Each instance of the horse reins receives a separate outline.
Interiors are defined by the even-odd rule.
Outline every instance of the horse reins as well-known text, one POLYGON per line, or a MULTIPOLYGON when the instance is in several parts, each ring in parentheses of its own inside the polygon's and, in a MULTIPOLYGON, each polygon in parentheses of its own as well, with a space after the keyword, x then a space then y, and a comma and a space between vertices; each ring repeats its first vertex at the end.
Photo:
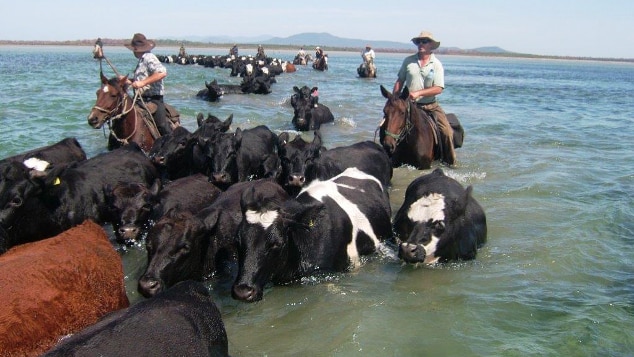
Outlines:
POLYGON ((407 101, 407 111, 405 119, 405 124, 399 133, 392 133, 385 129, 384 130, 385 134, 396 140, 395 147, 399 145, 402 141, 406 139, 413 127, 411 120, 411 105, 412 105, 411 101, 407 101))

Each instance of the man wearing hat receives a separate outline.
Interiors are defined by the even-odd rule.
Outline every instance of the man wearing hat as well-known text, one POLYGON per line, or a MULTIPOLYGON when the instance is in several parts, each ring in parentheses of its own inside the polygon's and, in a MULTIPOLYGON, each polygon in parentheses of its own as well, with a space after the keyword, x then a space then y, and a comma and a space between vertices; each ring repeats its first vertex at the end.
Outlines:
POLYGON ((444 88, 444 70, 442 64, 432 52, 440 46, 440 42, 436 40, 431 32, 423 31, 411 40, 418 48, 417 53, 407 57, 403 61, 393 90, 394 94, 400 93, 404 86, 408 88, 410 99, 415 101, 418 106, 432 115, 436 122, 441 132, 442 161, 450 165, 454 164, 456 160, 453 141, 453 130, 448 121, 445 113, 437 101, 437 96, 441 94, 444 88))
POLYGON ((151 51, 155 46, 155 42, 147 39, 142 33, 135 33, 129 44, 124 45, 133 52, 135 57, 139 60, 135 69, 133 79, 130 84, 135 90, 142 90, 141 95, 144 101, 154 103, 157 107, 156 111, 154 114, 154 120, 161 135, 170 134, 172 130, 167 118, 165 106, 163 101, 164 89, 163 79, 168 75, 165 67, 151 51))

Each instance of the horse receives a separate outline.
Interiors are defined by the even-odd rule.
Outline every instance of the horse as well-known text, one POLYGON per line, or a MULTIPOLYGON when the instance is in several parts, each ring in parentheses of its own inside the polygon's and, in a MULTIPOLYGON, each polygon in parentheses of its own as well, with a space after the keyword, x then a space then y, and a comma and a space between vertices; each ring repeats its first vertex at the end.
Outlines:
MULTIPOLYGON (((136 142, 147 155, 153 144, 160 134, 147 108, 135 103, 139 92, 132 98, 128 93, 128 76, 107 78, 100 72, 102 86, 96 91, 97 99, 87 118, 88 124, 97 130, 107 123, 110 131, 107 150, 112 150, 132 142, 136 142)), ((173 126, 178 126, 180 122, 177 112, 171 107, 166 104, 167 116, 173 126)))
POLYGON ((372 58, 368 55, 366 55, 366 57, 363 63, 357 68, 357 72, 360 78, 376 78, 376 67, 372 58))
POLYGON ((314 60, 313 63, 312 67, 317 70, 323 71, 328 70, 328 57, 325 53, 321 58, 317 59, 314 60))
POLYGON ((408 89, 404 88, 400 96, 394 95, 381 85, 381 93, 387 100, 383 110, 384 116, 379 126, 381 144, 391 158, 393 167, 404 165, 411 165, 419 169, 429 169, 433 161, 441 158, 438 136, 433 119, 422 109, 417 107, 415 103, 408 99, 409 93, 408 89))

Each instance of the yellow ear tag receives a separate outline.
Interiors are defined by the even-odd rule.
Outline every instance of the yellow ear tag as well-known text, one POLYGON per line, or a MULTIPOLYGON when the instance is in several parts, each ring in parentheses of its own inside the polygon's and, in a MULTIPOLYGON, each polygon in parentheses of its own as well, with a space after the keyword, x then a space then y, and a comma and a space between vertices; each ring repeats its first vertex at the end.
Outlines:
POLYGON ((312 219, 309 223, 309 227, 311 228, 315 227, 313 226, 315 225, 313 220, 312 219))
POLYGON ((59 185, 61 182, 58 176, 55 180, 54 179, 53 185, 59 185))

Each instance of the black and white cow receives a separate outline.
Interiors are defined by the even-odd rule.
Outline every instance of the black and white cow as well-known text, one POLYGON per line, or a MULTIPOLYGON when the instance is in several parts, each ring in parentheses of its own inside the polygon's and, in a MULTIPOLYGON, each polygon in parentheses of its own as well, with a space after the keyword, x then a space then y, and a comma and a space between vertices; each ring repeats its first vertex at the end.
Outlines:
POLYGON ((480 205, 472 196, 472 186, 465 188, 457 181, 445 175, 442 169, 436 169, 431 173, 417 178, 409 184, 405 194, 404 202, 394 218, 394 230, 401 243, 399 245, 399 257, 408 263, 423 263, 430 264, 455 260, 465 260, 474 259, 478 248, 486 242, 487 232, 486 217, 483 209, 480 205))
POLYGON ((328 149, 322 145, 321 135, 316 130, 312 142, 305 141, 299 134, 292 140, 287 132, 282 133, 278 136, 279 148, 279 154, 282 170, 280 181, 284 188, 292 195, 296 195, 302 187, 316 179, 326 180, 339 174, 349 167, 354 167, 379 179, 384 187, 388 186, 392 178, 393 170, 389 156, 380 145, 371 141, 364 141, 345 146, 328 149))
POLYGON ((228 340, 221 314, 207 288, 201 282, 187 281, 179 284, 151 299, 144 300, 128 308, 116 311, 91 326, 62 340, 51 350, 43 355, 47 357, 62 356, 215 356, 228 356, 228 340))
POLYGON ((327 181, 314 181, 296 197, 291 199, 281 186, 273 183, 255 186, 242 194, 241 205, 243 217, 238 232, 239 272, 232 289, 232 295, 235 299, 251 302, 262 299, 264 286, 269 282, 280 284, 293 282, 302 277, 328 272, 340 272, 359 267, 361 263, 361 256, 374 253, 384 240, 391 238, 391 210, 388 195, 379 180, 354 168, 349 168, 341 174, 327 181))

